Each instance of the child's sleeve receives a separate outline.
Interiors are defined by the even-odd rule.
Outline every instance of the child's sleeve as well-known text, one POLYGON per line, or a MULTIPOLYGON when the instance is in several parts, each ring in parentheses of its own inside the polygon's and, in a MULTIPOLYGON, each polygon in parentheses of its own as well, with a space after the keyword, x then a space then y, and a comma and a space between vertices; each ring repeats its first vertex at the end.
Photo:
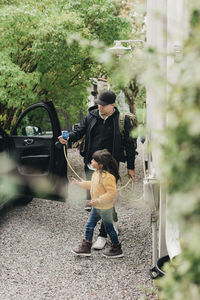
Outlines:
POLYGON ((90 190, 91 186, 91 181, 81 181, 79 184, 79 186, 87 190, 90 190))

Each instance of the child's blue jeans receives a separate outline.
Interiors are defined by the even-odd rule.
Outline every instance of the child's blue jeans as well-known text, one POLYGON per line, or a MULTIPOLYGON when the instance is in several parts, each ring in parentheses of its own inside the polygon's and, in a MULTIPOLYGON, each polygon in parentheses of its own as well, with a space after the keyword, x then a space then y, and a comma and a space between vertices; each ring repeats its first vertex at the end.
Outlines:
POLYGON ((113 210, 114 208, 107 209, 105 210, 101 209, 97 209, 93 207, 92 208, 88 220, 86 224, 85 239, 89 241, 92 241, 94 229, 97 223, 101 218, 102 221, 104 226, 107 233, 110 237, 112 244, 117 245, 119 244, 119 242, 117 234, 113 226, 113 210))

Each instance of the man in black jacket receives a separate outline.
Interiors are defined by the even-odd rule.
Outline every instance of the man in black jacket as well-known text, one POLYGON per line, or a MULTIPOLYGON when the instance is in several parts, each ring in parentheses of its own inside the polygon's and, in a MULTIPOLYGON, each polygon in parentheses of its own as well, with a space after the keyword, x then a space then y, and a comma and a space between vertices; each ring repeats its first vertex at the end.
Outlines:
MULTIPOLYGON (((117 96, 111 91, 107 90, 100 93, 100 94, 95 101, 96 106, 91 107, 88 114, 85 117, 79 126, 69 133, 68 143, 75 142, 81 139, 84 135, 86 136, 84 154, 83 153, 84 159, 86 177, 89 181, 93 172, 91 164, 92 154, 98 150, 107 149, 111 153, 118 163, 127 161, 128 174, 134 181, 135 171, 135 159, 136 151, 133 138, 130 135, 132 128, 129 118, 126 115, 124 125, 124 133, 122 137, 119 126, 119 111, 114 105, 117 96)), ((105 246, 107 234, 102 223, 97 241, 93 245, 93 249, 101 249, 105 246)), ((63 144, 67 142, 59 136, 59 141, 63 144)), ((115 212, 114 221, 117 221, 117 215, 115 212)))

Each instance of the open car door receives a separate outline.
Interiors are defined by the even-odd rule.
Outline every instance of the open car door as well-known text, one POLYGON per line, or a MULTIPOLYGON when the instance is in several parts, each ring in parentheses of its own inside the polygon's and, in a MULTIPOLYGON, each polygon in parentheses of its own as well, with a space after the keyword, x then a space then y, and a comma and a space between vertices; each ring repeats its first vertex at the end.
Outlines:
POLYGON ((23 183, 23 188, 20 196, 24 199, 28 197, 36 196, 42 198, 64 201, 66 197, 67 187, 67 165, 62 147, 61 150, 55 146, 58 136, 61 135, 61 128, 55 108, 52 102, 48 101, 34 104, 25 110, 12 130, 9 138, 10 150, 17 166, 16 171, 17 174, 23 183))

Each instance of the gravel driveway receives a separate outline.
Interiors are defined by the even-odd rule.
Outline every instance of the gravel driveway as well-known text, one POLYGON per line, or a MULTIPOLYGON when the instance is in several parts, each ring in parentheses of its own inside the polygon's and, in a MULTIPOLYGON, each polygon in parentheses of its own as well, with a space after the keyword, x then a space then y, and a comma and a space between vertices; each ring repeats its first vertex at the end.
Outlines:
MULTIPOLYGON (((84 233, 84 228, 88 215, 84 210, 84 191, 69 187, 69 200, 65 203, 39 199, 34 199, 28 206, 20 206, 1 212, 0 217, 0 300, 50 299, 77 300, 97 299, 101 300, 140 299, 144 299, 144 289, 152 288, 152 281, 149 275, 149 269, 151 265, 151 238, 150 209, 143 203, 142 194, 142 182, 143 174, 141 156, 139 155, 136 160, 136 180, 133 192, 130 186, 120 193, 116 206, 118 212, 120 229, 120 237, 124 254, 124 258, 110 260, 102 256, 101 251, 92 251, 91 258, 75 257, 70 248, 79 245, 84 233)), ((83 177, 83 166, 82 159, 76 149, 68 151, 69 160, 78 174, 83 177)), ((125 164, 121 164, 121 174, 126 174, 125 164)), ((95 229, 95 237, 99 230, 95 229)), ((72 173, 69 169, 69 178, 72 173)))

